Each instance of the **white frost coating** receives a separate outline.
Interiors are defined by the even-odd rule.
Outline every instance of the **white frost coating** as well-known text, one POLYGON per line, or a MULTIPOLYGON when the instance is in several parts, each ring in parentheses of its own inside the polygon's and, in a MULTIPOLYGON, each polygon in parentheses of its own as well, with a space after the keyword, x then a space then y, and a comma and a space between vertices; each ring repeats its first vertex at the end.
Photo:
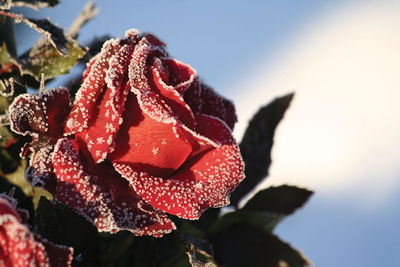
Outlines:
POLYGON ((125 31, 125 36, 126 38, 130 38, 134 37, 139 36, 141 32, 138 29, 132 28, 125 31))
MULTIPOLYGON (((124 205, 115 201, 110 190, 107 186, 105 180, 118 178, 116 177, 102 177, 86 172, 85 168, 79 160, 77 152, 69 139, 60 139, 57 143, 53 159, 55 169, 60 181, 75 185, 73 188, 68 187, 61 190, 56 194, 56 198, 72 208, 96 226, 99 231, 112 232, 116 232, 122 230, 128 230, 137 235, 148 235, 161 236, 172 231, 176 227, 165 214, 155 209, 150 206, 146 209, 138 207, 142 201, 141 207, 146 204, 138 197, 132 196, 132 199, 125 199, 130 203, 124 205)), ((96 168, 101 168, 98 164, 96 168)))
POLYGON ((24 128, 24 124, 35 123, 39 131, 48 132, 48 124, 47 107, 48 103, 54 100, 56 95, 65 95, 69 103, 69 92, 67 88, 63 87, 60 87, 44 91, 41 91, 35 94, 22 94, 16 97, 13 102, 9 107, 9 111, 8 114, 10 123, 10 127, 12 131, 19 134, 24 136, 29 135, 35 138, 39 137, 37 133, 24 128))
POLYGON ((73 129, 69 128, 63 135, 66 136, 79 132, 88 127, 89 114, 95 104, 104 88, 105 83, 104 79, 105 73, 109 65, 109 58, 120 48, 119 39, 111 39, 104 43, 101 51, 97 56, 80 88, 76 94, 73 109, 70 114, 75 117, 75 126, 73 129))
MULTIPOLYGON (((164 84, 168 91, 169 91, 174 94, 179 96, 183 95, 183 94, 186 90, 194 81, 198 76, 197 73, 197 71, 188 64, 182 62, 176 59, 166 58, 161 58, 159 59, 164 59, 174 61, 178 63, 178 65, 183 65, 189 68, 190 68, 193 73, 191 74, 189 79, 174 86, 168 85, 164 83, 159 75, 158 71, 157 73, 157 77, 159 77, 161 82, 164 84), (177 87, 177 89, 176 89, 173 87, 177 87), (182 91, 182 92, 179 91, 183 90, 182 91)), ((182 102, 183 100, 183 98, 181 96, 182 102)))

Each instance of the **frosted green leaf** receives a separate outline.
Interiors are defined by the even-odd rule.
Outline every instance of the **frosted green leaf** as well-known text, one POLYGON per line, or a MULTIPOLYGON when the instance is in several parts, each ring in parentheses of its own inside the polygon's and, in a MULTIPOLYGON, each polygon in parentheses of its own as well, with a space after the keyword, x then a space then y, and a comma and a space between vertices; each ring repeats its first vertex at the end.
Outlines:
POLYGON ((59 3, 59 0, 13 0, 15 1, 10 1, 12 6, 22 6, 31 8, 35 10, 38 10, 39 8, 48 7, 53 7, 59 3))
POLYGON ((28 74, 34 77, 38 81, 40 81, 42 72, 46 80, 50 79, 69 72, 69 71, 78 61, 81 58, 85 55, 86 49, 82 48, 76 41, 69 39, 67 45, 68 55, 62 55, 45 39, 39 39, 39 40, 26 55, 21 56, 20 61, 22 74, 28 74))

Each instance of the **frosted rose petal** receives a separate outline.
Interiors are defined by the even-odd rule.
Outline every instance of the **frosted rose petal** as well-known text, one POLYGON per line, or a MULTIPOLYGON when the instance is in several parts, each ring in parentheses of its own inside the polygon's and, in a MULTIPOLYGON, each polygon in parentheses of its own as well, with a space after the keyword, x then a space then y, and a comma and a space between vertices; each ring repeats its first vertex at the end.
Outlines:
POLYGON ((108 158, 114 163, 128 163, 139 171, 145 170, 152 175, 160 175, 164 176, 171 173, 180 167, 192 151, 191 145, 181 131, 183 131, 177 125, 160 123, 154 120, 146 114, 142 112, 134 94, 130 94, 126 104, 127 108, 124 114, 125 121, 121 126, 120 130, 116 139, 116 149, 108 158))
POLYGON ((180 92, 184 92, 194 80, 196 76, 196 72, 190 66, 173 59, 155 58, 153 65, 151 68, 152 72, 153 82, 155 86, 154 90, 160 92, 160 95, 169 107, 173 110, 174 114, 179 120, 190 128, 195 128, 195 121, 194 116, 189 106, 185 102, 180 92))
POLYGON ((71 266, 73 258, 73 249, 74 248, 61 245, 57 245, 52 243, 46 239, 43 238, 37 235, 35 235, 36 240, 37 240, 43 244, 46 250, 47 254, 49 258, 50 266, 53 267, 60 267, 71 266))
POLYGON ((29 135, 37 138, 39 134, 54 138, 62 137, 62 130, 65 118, 68 114, 70 107, 69 89, 61 87, 61 88, 52 89, 34 94, 22 94, 15 98, 14 102, 10 105, 9 110, 11 129, 15 132, 22 135, 29 135))
POLYGON ((237 117, 236 115, 234 106, 232 102, 224 98, 218 94, 211 88, 199 82, 195 82, 186 92, 184 96, 185 101, 192 109, 193 113, 198 114, 204 114, 216 117, 222 120, 233 130, 234 126, 237 121, 237 117))
POLYGON ((221 142, 221 147, 207 150, 202 153, 195 156, 187 161, 176 174, 167 178, 155 177, 143 172, 137 172, 133 167, 128 164, 114 163, 115 169, 132 184, 136 192, 150 204, 155 207, 168 213, 181 217, 189 219, 198 219, 204 210, 210 207, 217 207, 224 206, 229 204, 229 195, 244 177, 243 171, 244 165, 239 150, 226 125, 218 119, 212 117, 200 115, 197 119, 200 128, 198 130, 207 136, 215 135, 212 138, 221 142))
MULTIPOLYGON (((160 59, 165 67, 163 68, 168 70, 168 74, 164 79, 160 80, 160 84, 167 90, 171 91, 173 89, 181 95, 184 95, 185 92, 195 80, 197 76, 196 70, 189 65, 182 62, 176 59, 168 58, 160 58, 160 59)), ((162 73, 162 69, 157 69, 158 72, 162 73)), ((163 74, 159 76, 163 79, 163 74)))
POLYGON ((167 124, 177 122, 173 111, 152 87, 152 82, 149 77, 151 69, 146 66, 150 56, 158 56, 165 57, 168 55, 159 47, 155 47, 145 38, 150 36, 146 36, 141 39, 135 48, 129 68, 129 79, 131 86, 131 91, 137 95, 138 101, 142 111, 155 120, 167 124))
POLYGON ((68 139, 60 139, 56 147, 53 158, 54 166, 58 179, 56 198, 85 217, 95 225, 99 231, 113 232, 117 232, 121 230, 128 230, 137 235, 152 235, 158 237, 175 229, 174 225, 165 214, 153 208, 142 200, 129 185, 129 183, 118 174, 109 163, 94 164, 90 159, 84 156, 85 152, 81 150, 76 142, 68 139))
POLYGON ((27 226, 23 225, 13 206, 9 202, 9 201, 1 195, 0 200, 0 266, 11 267, 51 267, 60 267, 71 266, 72 261, 73 249, 68 247, 56 245, 30 232, 27 226))
POLYGON ((42 138, 37 140, 36 140, 29 145, 29 149, 32 153, 30 160, 29 165, 25 172, 25 177, 28 182, 33 186, 41 186, 54 195, 56 184, 56 177, 53 171, 52 157, 54 146, 56 141, 48 138, 42 138))
POLYGON ((110 60, 109 64, 110 66, 106 73, 106 77, 107 89, 103 95, 97 100, 98 106, 98 110, 94 111, 89 122, 88 127, 81 132, 76 134, 77 138, 82 138, 96 163, 101 163, 114 148, 114 140, 118 132, 120 125, 123 121, 122 116, 127 96, 130 91, 130 85, 124 77, 126 73, 129 62, 133 49, 131 45, 124 45, 110 60))
POLYGON ((90 69, 87 74, 85 74, 86 77, 77 93, 76 93, 73 107, 67 119, 64 131, 65 136, 80 132, 84 129, 87 128, 91 115, 96 112, 97 100, 102 92, 106 84, 105 79, 106 71, 109 66, 109 60, 120 48, 119 40, 113 39, 104 43, 102 50, 96 57, 94 62, 89 65, 90 69))

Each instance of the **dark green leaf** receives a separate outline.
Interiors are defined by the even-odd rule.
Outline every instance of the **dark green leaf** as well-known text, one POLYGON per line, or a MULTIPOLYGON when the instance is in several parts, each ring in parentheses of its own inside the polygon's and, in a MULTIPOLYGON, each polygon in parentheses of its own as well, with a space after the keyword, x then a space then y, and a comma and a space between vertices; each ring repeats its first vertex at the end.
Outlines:
POLYGON ((18 64, 17 60, 13 58, 13 57, 9 52, 7 48, 6 42, 3 42, 0 48, 0 69, 6 72, 6 70, 4 70, 4 68, 10 65, 16 65, 18 64))
POLYGON ((191 221, 191 224, 200 229, 205 230, 207 229, 217 221, 219 217, 220 212, 220 208, 209 208, 211 209, 206 210, 201 216, 199 220, 191 221))
POLYGON ((118 258, 114 264, 115 267, 135 266, 136 267, 153 267, 157 266, 157 263, 159 259, 159 239, 149 236, 141 236, 133 238, 133 241, 128 249, 118 258))
POLYGON ((55 243, 74 247, 74 266, 114 266, 114 262, 119 260, 119 258, 130 246, 133 240, 133 234, 127 231, 122 231, 115 234, 103 233, 98 233, 96 228, 88 221, 74 212, 74 211, 62 204, 55 201, 50 201, 41 196, 37 209, 36 218, 36 222, 39 233, 46 238, 55 243))
POLYGON ((210 244, 206 241, 202 239, 199 239, 190 235, 186 235, 183 239, 186 249, 186 254, 188 255, 189 261, 192 266, 193 267, 217 267, 217 265, 212 255, 212 250, 210 244))
POLYGON ((12 172, 16 171, 20 163, 19 160, 19 156, 17 155, 13 155, 13 153, 6 148, 8 148, 16 141, 16 137, 14 137, 13 132, 12 134, 8 128, 9 127, 1 126, 0 127, 0 171, 5 174, 14 173, 12 172))
POLYGON ((12 2, 11 0, 0 0, 0 9, 4 10, 8 10, 11 9, 12 5, 11 6, 12 2))
POLYGON ((31 8, 35 10, 38 10, 39 8, 48 7, 53 7, 58 4, 59 4, 59 0, 15 0, 13 1, 12 2, 12 6, 22 6, 31 8))
POLYGON ((231 197, 231 205, 237 206, 242 197, 244 196, 257 186, 268 174, 269 167, 271 162, 271 155, 270 155, 273 144, 273 139, 276 127, 280 122, 294 95, 293 93, 276 99, 272 102, 259 110, 251 120, 240 145, 240 149, 245 165, 245 173, 246 177, 234 191, 231 197))
POLYGON ((284 216, 281 214, 276 214, 267 212, 257 211, 253 211, 239 210, 234 212, 228 213, 224 215, 215 223, 208 229, 210 235, 214 236, 223 231, 227 228, 233 225, 240 224, 244 223, 257 226, 269 232, 273 230, 273 229, 280 221, 284 216))
POLYGON ((8 48, 9 51, 12 56, 16 56, 16 48, 14 30, 14 25, 12 19, 4 16, 0 16, 0 44, 1 46, 4 42, 8 48))
POLYGON ((6 179, 5 178, 0 176, 0 193, 10 194, 13 198, 17 199, 17 207, 28 211, 30 215, 29 222, 33 224, 34 215, 34 211, 33 207, 32 198, 31 196, 27 196, 19 187, 11 183, 6 179))
MULTIPOLYGON (((188 267, 192 266, 199 267, 215 267, 216 265, 212 255, 212 250, 210 244, 206 240, 199 238, 187 233, 189 231, 186 231, 186 234, 175 232, 173 234, 167 235, 160 239, 159 240, 160 255, 157 266, 166 267, 188 267)), ((181 229, 180 227, 177 228, 181 229)))
MULTIPOLYGON (((11 156, 10 160, 7 162, 11 165, 12 164, 17 166, 18 167, 9 172, 4 172, 4 165, 2 166, 3 176, 11 183, 18 186, 20 188, 21 188, 26 195, 31 196, 33 195, 33 191, 32 187, 27 181, 25 178, 25 172, 27 165, 27 161, 25 160, 21 160, 10 153, 8 152, 11 152, 7 149, 8 150, 2 150, 1 157, 2 163, 8 161, 3 161, 5 153, 7 153, 7 155, 11 156)), ((7 168, 11 168, 8 165, 7 168)))
POLYGON ((38 81, 40 80, 42 72, 44 75, 46 80, 53 78, 66 73, 70 70, 85 53, 85 49, 79 46, 77 42, 73 40, 68 40, 67 46, 68 52, 68 56, 60 55, 56 49, 48 42, 44 39, 40 39, 32 48, 31 50, 20 58, 20 62, 22 66, 21 72, 24 74, 28 74, 34 77, 38 81))
POLYGON ((305 189, 300 188, 293 186, 283 185, 276 187, 271 187, 260 191, 249 200, 243 208, 243 210, 252 211, 263 211, 267 212, 280 214, 284 215, 288 215, 294 212, 298 208, 302 206, 309 198, 313 193, 312 191, 305 189))
POLYGON ((188 259, 185 246, 181 238, 177 232, 172 232, 174 233, 163 236, 163 238, 159 239, 160 249, 160 255, 157 266, 164 267, 189 267, 191 266, 188 259))
POLYGON ((218 264, 222 266, 237 267, 247 266, 258 267, 262 267, 266 266, 271 267, 302 267, 310 265, 309 261, 298 251, 294 249, 288 244, 280 240, 276 236, 257 227, 245 224, 235 224, 226 229, 215 237, 212 242, 215 254, 215 258, 218 264))
POLYGON ((52 202, 41 196, 36 212, 36 223, 39 234, 57 244, 62 244, 74 247, 74 255, 82 254, 81 262, 90 266, 97 262, 95 258, 102 254, 99 248, 99 239, 96 228, 93 227, 87 220, 73 212, 73 211, 60 203, 52 202))
POLYGON ((21 16, 22 17, 16 21, 21 21, 33 28, 39 32, 47 38, 47 39, 61 54, 66 55, 68 54, 67 43, 68 45, 68 40, 65 36, 64 34, 64 30, 54 25, 47 19, 36 19, 23 17, 21 16))
POLYGON ((69 41, 64 34, 64 30, 61 28, 54 25, 47 19, 41 19, 27 18, 20 14, 16 14, 9 12, 0 11, 0 15, 5 16, 3 17, 13 18, 15 23, 24 23, 37 31, 47 38, 48 41, 56 48, 58 52, 64 55, 68 55, 68 50, 67 45, 69 41))

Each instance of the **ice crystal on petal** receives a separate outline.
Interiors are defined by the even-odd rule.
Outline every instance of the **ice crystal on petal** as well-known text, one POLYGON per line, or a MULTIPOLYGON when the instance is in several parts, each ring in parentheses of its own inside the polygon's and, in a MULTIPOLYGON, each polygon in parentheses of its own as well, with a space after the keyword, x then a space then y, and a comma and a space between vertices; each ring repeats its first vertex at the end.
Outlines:
POLYGON ((115 169, 124 177, 128 180, 138 194, 154 207, 177 216, 189 219, 198 219, 204 210, 210 207, 220 207, 229 204, 229 196, 234 189, 244 177, 243 170, 243 162, 235 141, 231 135, 228 127, 221 120, 208 116, 202 115, 196 119, 198 120, 201 133, 218 141, 222 144, 219 148, 209 149, 191 158, 186 165, 177 173, 165 179, 161 177, 155 177, 143 172, 138 172, 128 164, 118 163, 114 163, 115 169))
POLYGON ((67 88, 59 88, 48 90, 34 94, 25 94, 19 95, 9 107, 9 112, 11 127, 12 130, 17 133, 23 135, 30 135, 37 138, 39 134, 44 134, 48 136, 56 138, 62 135, 62 128, 65 116, 68 114, 69 108, 69 92, 67 88))
POLYGON ((105 78, 106 72, 109 66, 109 59, 121 48, 117 39, 111 39, 103 44, 103 47, 100 54, 97 55, 96 58, 90 66, 89 71, 84 75, 86 77, 76 95, 73 107, 67 121, 64 135, 70 135, 81 131, 86 128, 87 128, 90 117, 96 111, 97 100, 102 92, 106 83, 105 78))
POLYGON ((128 230, 137 235, 152 235, 158 237, 175 229, 175 225, 171 222, 165 214, 157 210, 142 200, 123 178, 117 173, 109 163, 105 162, 99 164, 95 164, 85 157, 76 142, 66 139, 60 139, 56 147, 53 158, 55 170, 58 178, 56 198, 85 217, 97 227, 99 231, 116 232, 122 230, 128 230))
POLYGON ((236 115, 234 106, 231 101, 224 98, 219 95, 211 88, 205 85, 198 81, 197 81, 185 92, 184 98, 186 102, 191 108, 194 113, 199 114, 204 114, 216 117, 224 121, 228 126, 233 131, 234 125, 237 121, 237 117, 236 115))
POLYGON ((72 261, 73 249, 65 246, 55 245, 38 235, 31 233, 27 226, 23 224, 15 209, 15 204, 10 203, 8 198, 4 197, 4 195, 0 195, 0 266, 29 267, 60 267, 71 266, 72 261))
POLYGON ((33 94, 22 94, 16 98, 9 108, 9 113, 11 125, 11 129, 15 132, 22 135, 29 135, 33 137, 33 141, 23 147, 23 157, 27 152, 31 152, 30 163, 25 175, 26 179, 34 186, 40 185, 50 192, 54 192, 55 188, 55 177, 51 160, 52 152, 57 139, 63 135, 62 131, 65 119, 70 109, 70 105, 69 92, 67 88, 56 88, 33 94))

